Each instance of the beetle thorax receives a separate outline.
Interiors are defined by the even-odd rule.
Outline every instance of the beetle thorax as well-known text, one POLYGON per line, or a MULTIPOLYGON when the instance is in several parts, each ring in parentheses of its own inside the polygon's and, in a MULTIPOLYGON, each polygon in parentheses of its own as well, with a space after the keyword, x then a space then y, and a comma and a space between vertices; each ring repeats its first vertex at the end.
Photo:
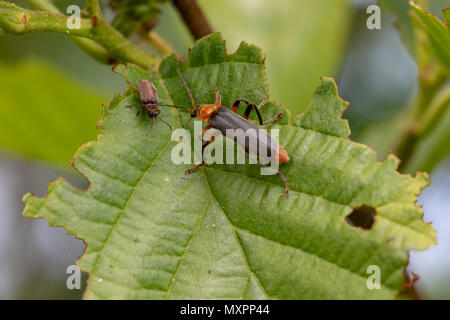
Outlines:
POLYGON ((208 105, 203 105, 199 108, 198 113, 198 119, 202 121, 203 122, 208 122, 214 112, 215 112, 220 108, 214 104, 206 104, 208 105))

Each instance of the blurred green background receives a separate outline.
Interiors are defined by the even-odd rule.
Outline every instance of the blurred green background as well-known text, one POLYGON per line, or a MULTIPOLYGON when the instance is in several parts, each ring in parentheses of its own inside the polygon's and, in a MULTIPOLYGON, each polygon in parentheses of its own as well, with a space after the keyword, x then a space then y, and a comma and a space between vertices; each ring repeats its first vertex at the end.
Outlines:
MULTIPOLYGON (((68 290, 66 286, 66 270, 84 251, 84 243, 72 236, 68 236, 62 228, 49 228, 46 221, 23 219, 21 196, 30 191, 39 196, 44 196, 46 183, 64 174, 77 187, 86 187, 87 183, 69 165, 72 157, 80 145, 97 137, 96 125, 101 115, 101 105, 109 103, 115 92, 123 92, 126 85, 119 75, 111 72, 111 67, 96 63, 62 34, 36 33, 18 37, 7 35, 0 37, 0 213, 0 298, 81 299, 83 290, 68 290)), ((351 104, 345 115, 352 129, 352 139, 369 145, 377 150, 381 161, 387 153, 389 137, 397 135, 404 108, 413 100, 417 89, 417 67, 393 25, 396 18, 390 11, 382 11, 382 30, 368 30, 366 26, 366 7, 375 1, 327 0, 283 0, 273 1, 251 0, 199 0, 214 29, 223 33, 229 52, 233 52, 242 40, 260 46, 266 54, 267 76, 272 98, 289 107, 295 115, 305 109, 322 76, 333 76, 338 83, 341 96, 351 104)), ((432 184, 424 191, 419 200, 424 208, 424 220, 432 223, 438 232, 439 244, 424 252, 412 252, 408 270, 422 276, 415 286, 421 298, 450 299, 450 197, 450 158, 446 157, 431 173, 432 184)), ((161 23, 155 29, 184 57, 193 40, 173 6, 168 2, 162 9, 161 23)), ((430 10, 442 19, 440 11, 450 4, 447 0, 429 0, 430 10)), ((84 5, 83 1, 58 0, 54 3, 63 11, 70 4, 84 5)), ((104 13, 106 19, 112 19, 112 13, 105 4, 104 13)), ((23 1, 11 1, 24 6, 23 1)))

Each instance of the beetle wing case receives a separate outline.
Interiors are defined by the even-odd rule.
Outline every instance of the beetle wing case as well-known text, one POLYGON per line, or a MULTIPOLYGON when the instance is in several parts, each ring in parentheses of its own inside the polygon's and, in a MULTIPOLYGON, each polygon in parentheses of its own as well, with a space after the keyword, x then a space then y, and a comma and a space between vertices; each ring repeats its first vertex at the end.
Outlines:
MULTIPOLYGON (((220 131, 226 137, 233 140, 244 148, 246 152, 257 156, 265 163, 269 162, 274 156, 278 155, 279 144, 263 130, 259 128, 252 123, 226 107, 221 106, 211 117, 209 120, 209 124, 220 131)), ((278 162, 278 158, 273 160, 278 162)))
POLYGON ((160 103, 154 84, 147 80, 140 80, 138 83, 138 92, 142 102, 145 104, 154 104, 159 105, 160 103))

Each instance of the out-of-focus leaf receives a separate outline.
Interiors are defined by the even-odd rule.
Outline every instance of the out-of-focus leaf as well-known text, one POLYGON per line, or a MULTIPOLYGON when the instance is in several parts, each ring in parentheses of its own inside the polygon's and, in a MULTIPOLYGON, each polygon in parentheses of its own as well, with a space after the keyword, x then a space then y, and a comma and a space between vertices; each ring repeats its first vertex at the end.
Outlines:
POLYGON ((0 62, 0 146, 23 155, 37 159, 67 164, 80 144, 95 137, 96 132, 95 128, 100 112, 99 106, 104 100, 96 94, 92 93, 52 68, 49 64, 35 60, 25 60, 15 64, 0 62))
POLYGON ((306 1, 290 0, 268 1, 251 1, 233 0, 221 1, 199 0, 201 4, 215 29, 222 32, 226 39, 231 39, 228 44, 232 48, 237 47, 240 41, 244 39, 265 49, 267 56, 266 64, 268 82, 270 83, 271 97, 289 108, 294 116, 306 108, 311 98, 311 94, 320 83, 320 76, 332 76, 337 73, 347 46, 347 41, 353 16, 352 3, 346 0, 322 0, 306 1))
MULTIPOLYGON (((444 108, 443 114, 436 119, 435 123, 425 135, 421 135, 417 144, 407 164, 403 169, 405 172, 414 173, 419 171, 432 172, 437 165, 446 157, 450 154, 450 110, 450 105, 444 108)), ((408 110, 401 110, 394 113, 387 118, 379 121, 376 121, 366 126, 358 137, 358 141, 372 147, 377 151, 379 159, 384 159, 392 150, 393 145, 402 134, 405 129, 405 119, 408 119, 408 110)))
MULTIPOLYGON (((424 10, 412 2, 404 9, 406 1, 386 1, 382 0, 381 4, 386 8, 395 12, 398 18, 400 33, 406 45, 411 51, 412 46, 416 49, 413 53, 419 67, 419 75, 425 78, 433 72, 450 75, 450 32, 447 20, 450 9, 443 10, 445 24, 432 14, 424 10), (409 23, 405 16, 405 13, 409 13, 409 23), (413 31, 412 38, 410 31, 413 31)), ((450 127, 445 113, 436 117, 435 121, 419 136, 403 170, 407 172, 426 171, 431 172, 438 163, 450 153, 449 144, 450 127)), ((382 158, 397 141, 403 130, 408 130, 405 126, 405 119, 415 123, 419 127, 430 112, 436 97, 427 106, 423 106, 424 114, 416 119, 407 111, 402 111, 394 115, 385 123, 375 123, 367 128, 359 140, 374 147, 380 152, 382 158)), ((421 90, 427 90, 425 85, 421 90)), ((445 106, 441 109, 445 111, 445 106)))
POLYGON ((435 124, 426 135, 422 136, 414 151, 412 156, 405 169, 406 172, 412 172, 423 171, 430 172, 445 158, 450 154, 450 105, 447 105, 444 112, 437 120, 435 124))
MULTIPOLYGON (((411 2, 410 4, 413 11, 412 16, 415 22, 414 24, 416 28, 427 36, 423 41, 427 41, 426 45, 449 77, 450 77, 450 30, 447 25, 444 25, 437 17, 430 13, 425 11, 415 4, 411 2)), ((450 8, 443 11, 443 15, 447 19, 450 8)))
POLYGON ((404 129, 405 118, 407 117, 406 112, 407 110, 402 109, 395 112, 385 118, 373 121, 364 127, 358 137, 357 141, 375 149, 379 160, 385 159, 392 150, 393 145, 404 129))
MULTIPOLYGON (((97 141, 84 144, 77 153, 74 164, 91 182, 89 189, 82 191, 74 188, 65 179, 50 183, 46 199, 39 199, 29 194, 25 196, 25 217, 45 217, 52 226, 64 226, 68 232, 85 240, 88 248, 78 264, 91 275, 85 298, 142 298, 289 299, 392 298, 402 288, 403 272, 410 249, 424 249, 435 243, 435 232, 431 226, 423 222, 421 209, 414 204, 420 191, 429 181, 424 173, 415 178, 395 172, 399 161, 392 156, 382 163, 378 162, 373 151, 348 139, 349 130, 346 121, 339 116, 348 105, 338 97, 336 85, 331 78, 323 78, 307 111, 297 119, 295 126, 283 124, 271 127, 280 129, 280 142, 289 152, 291 160, 280 168, 292 186, 288 196, 283 196, 284 187, 278 176, 262 176, 256 165, 215 165, 202 168, 187 177, 183 171, 193 165, 175 165, 171 160, 172 149, 176 144, 171 138, 171 133, 163 123, 153 126, 150 136, 146 136, 150 119, 138 119, 133 111, 123 106, 138 100, 135 91, 137 81, 143 78, 153 81, 162 102, 188 106, 189 98, 176 73, 177 67, 183 74, 197 103, 211 103, 214 98, 214 88, 218 87, 223 97, 223 105, 227 106, 239 96, 257 102, 268 96, 262 53, 255 47, 242 43, 235 55, 226 55, 225 45, 216 33, 199 41, 192 50, 186 64, 171 56, 161 62, 160 75, 150 75, 135 66, 120 66, 115 69, 124 76, 132 89, 123 97, 116 96, 102 121, 97 141), (362 204, 376 209, 375 222, 369 231, 346 224, 346 217, 362 204), (367 268, 374 265, 381 269, 381 290, 369 290, 367 286, 367 268)), ((188 117, 186 113, 162 107, 161 117, 176 128, 181 127, 188 117)))
POLYGON ((447 29, 450 29, 450 8, 446 8, 448 9, 443 10, 443 13, 447 29))

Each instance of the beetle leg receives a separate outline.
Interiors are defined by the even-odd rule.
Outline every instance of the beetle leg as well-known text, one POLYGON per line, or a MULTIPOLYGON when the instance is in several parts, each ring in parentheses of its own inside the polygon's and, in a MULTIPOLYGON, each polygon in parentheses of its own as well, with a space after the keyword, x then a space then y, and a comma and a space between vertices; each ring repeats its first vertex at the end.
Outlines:
MULTIPOLYGON (((272 169, 272 170, 276 172, 277 176, 278 174, 279 176, 284 183, 285 185, 285 192, 282 194, 287 195, 288 195, 289 191, 290 191, 289 184, 286 178, 282 173, 282 172, 278 170, 272 169)), ((266 168, 271 169, 271 168, 267 166, 262 164, 258 161, 257 164, 262 167, 266 168)))
POLYGON ((245 99, 241 98, 240 98, 236 100, 231 108, 231 109, 233 112, 237 112, 238 108, 240 104, 240 102, 243 102, 247 104, 248 105, 252 104, 245 99))
MULTIPOLYGON (((260 124, 263 125, 271 123, 276 121, 280 119, 283 115, 283 113, 281 112, 271 119, 265 121, 260 124)), ((268 99, 264 99, 259 105, 255 107, 255 112, 257 112, 259 114, 259 109, 263 106, 268 102, 268 99)), ((261 117, 260 115, 258 116, 260 120, 261 123, 261 117)))
MULTIPOLYGON (((259 108, 254 105, 249 105, 246 110, 244 117, 244 118, 248 119, 248 117, 251 111, 254 109, 258 117, 260 124, 261 125, 265 125, 274 122, 278 120, 282 117, 283 113, 280 113, 278 114, 274 117, 268 120, 264 121, 262 119, 261 115, 259 111, 259 108)), ((264 103, 266 102, 264 101, 263 101, 264 103)))
POLYGON ((274 117, 268 120, 264 121, 263 122, 262 117, 259 111, 259 108, 264 105, 267 101, 265 98, 258 106, 256 106, 253 104, 248 104, 248 106, 244 114, 244 118, 247 120, 252 110, 255 110, 256 113, 259 121, 260 125, 265 125, 274 122, 278 120, 282 117, 283 113, 280 113, 278 114, 274 117))
POLYGON ((146 107, 145 105, 141 105, 141 109, 140 107, 136 114, 136 116, 139 116, 140 113, 144 113, 146 111, 146 107))
POLYGON ((207 125, 202 131, 200 137, 201 140, 203 140, 203 138, 206 133, 209 129, 214 128, 210 125, 207 125))
MULTIPOLYGON (((202 162, 191 168, 185 171, 188 174, 190 174, 194 172, 199 168, 204 165, 205 165, 204 156, 204 151, 207 146, 214 140, 215 136, 213 134, 209 139, 203 142, 202 147, 202 162)), ((211 125, 207 125, 202 131, 201 136, 202 141, 203 139, 203 137, 208 130, 212 128, 212 126, 211 125)))
POLYGON ((204 156, 203 152, 206 147, 210 144, 212 140, 211 141, 207 141, 202 144, 202 162, 189 169, 185 171, 186 174, 190 174, 196 171, 196 170, 204 165, 205 165, 204 156))
MULTIPOLYGON (((261 167, 267 168, 273 170, 281 179, 284 182, 285 186, 285 192, 282 194, 286 195, 290 192, 289 184, 286 178, 282 173, 281 171, 277 170, 274 169, 263 164, 258 161, 257 160, 257 164, 261 167)), ((250 153, 244 150, 245 154, 250 158, 254 158, 253 156, 249 154, 250 153)))
POLYGON ((139 114, 145 106, 144 104, 140 103, 136 103, 134 104, 127 105, 124 107, 130 108, 138 106, 142 107, 140 108, 139 108, 138 112, 136 114, 137 117, 139 114))
POLYGON ((215 104, 217 108, 218 106, 218 109, 221 105, 221 97, 218 89, 216 87, 215 92, 215 104))
MULTIPOLYGON (((215 137, 219 135, 220 134, 217 130, 216 132, 212 134, 209 138, 210 139, 205 140, 202 145, 202 154, 208 145, 214 141, 215 137)), ((209 129, 214 128, 210 125, 208 125, 202 130, 201 139, 203 141, 204 136, 209 129)))
POLYGON ((256 112, 260 125, 265 125, 274 122, 278 120, 282 117, 283 113, 280 113, 273 118, 266 121, 263 121, 261 115, 259 111, 259 108, 264 105, 267 101, 267 99, 263 100, 258 106, 256 106, 245 99, 241 98, 236 100, 231 109, 234 112, 236 112, 239 106, 240 102, 244 102, 247 106, 247 107, 244 114, 244 118, 248 120, 250 114, 253 109, 256 112))
POLYGON ((197 170, 199 168, 205 164, 205 163, 203 160, 202 163, 198 164, 195 166, 185 171, 186 174, 191 174, 197 170))
POLYGON ((278 170, 277 173, 280 177, 283 182, 284 182, 285 186, 285 192, 282 194, 287 195, 288 195, 288 194, 290 190, 288 182, 286 178, 282 173, 282 172, 278 170))

